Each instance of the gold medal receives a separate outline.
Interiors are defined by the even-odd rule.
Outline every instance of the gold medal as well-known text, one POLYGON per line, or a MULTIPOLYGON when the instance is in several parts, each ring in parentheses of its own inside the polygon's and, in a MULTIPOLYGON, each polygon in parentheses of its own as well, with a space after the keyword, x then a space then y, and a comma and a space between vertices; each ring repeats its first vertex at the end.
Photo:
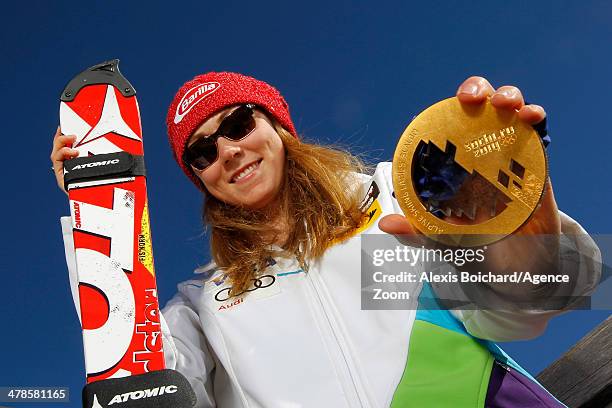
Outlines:
POLYGON ((408 126, 400 138, 393 159, 393 183, 396 197, 404 214, 418 230, 435 240, 447 245, 469 247, 490 244, 516 231, 526 222, 536 209, 543 195, 547 172, 547 160, 541 139, 533 128, 519 120, 516 112, 496 110, 488 100, 483 104, 464 106, 454 97, 439 102, 420 113, 408 126))

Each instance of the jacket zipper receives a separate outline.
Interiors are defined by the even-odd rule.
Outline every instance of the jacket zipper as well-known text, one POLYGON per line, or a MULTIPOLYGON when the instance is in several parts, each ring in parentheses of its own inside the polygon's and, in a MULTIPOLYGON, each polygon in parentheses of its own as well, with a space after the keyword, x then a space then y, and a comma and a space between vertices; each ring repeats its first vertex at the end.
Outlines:
POLYGON ((369 407, 365 393, 358 379, 356 378, 357 370, 354 363, 348 354, 348 348, 339 327, 337 325, 332 315, 331 317, 332 312, 327 310, 324 303, 323 294, 318 281, 319 277, 315 277, 312 272, 306 272, 306 278, 315 294, 315 297, 325 319, 330 328, 346 367, 346 371, 350 379, 350 384, 354 390, 361 407, 369 407))

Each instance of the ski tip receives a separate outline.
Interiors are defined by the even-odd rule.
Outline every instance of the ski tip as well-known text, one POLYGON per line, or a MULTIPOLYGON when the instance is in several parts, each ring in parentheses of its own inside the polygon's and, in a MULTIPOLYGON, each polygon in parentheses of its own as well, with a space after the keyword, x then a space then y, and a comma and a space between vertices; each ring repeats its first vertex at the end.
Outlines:
POLYGON ((119 72, 119 64, 120 60, 118 59, 113 59, 111 60, 105 61, 88 68, 88 69, 84 71, 101 71, 99 70, 110 72, 119 72))
POLYGON ((119 59, 111 59, 90 67, 80 73, 73 78, 64 89, 60 96, 60 101, 67 102, 73 101, 76 96, 81 89, 89 85, 106 84, 113 85, 121 92, 123 96, 128 97, 137 94, 134 88, 121 73, 119 69, 119 59))

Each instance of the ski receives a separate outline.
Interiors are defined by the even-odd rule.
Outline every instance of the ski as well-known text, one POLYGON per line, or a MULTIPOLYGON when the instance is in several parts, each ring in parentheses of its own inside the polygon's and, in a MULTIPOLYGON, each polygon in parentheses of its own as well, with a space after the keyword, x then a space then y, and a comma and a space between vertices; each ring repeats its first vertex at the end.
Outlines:
POLYGON ((72 147, 79 151, 79 157, 66 161, 64 165, 65 186, 69 197, 79 288, 79 296, 87 383, 141 374, 164 369, 161 329, 150 232, 141 122, 135 90, 119 71, 119 60, 111 60, 91 67, 74 77, 65 88, 60 97, 60 126, 63 134, 78 136, 72 147))

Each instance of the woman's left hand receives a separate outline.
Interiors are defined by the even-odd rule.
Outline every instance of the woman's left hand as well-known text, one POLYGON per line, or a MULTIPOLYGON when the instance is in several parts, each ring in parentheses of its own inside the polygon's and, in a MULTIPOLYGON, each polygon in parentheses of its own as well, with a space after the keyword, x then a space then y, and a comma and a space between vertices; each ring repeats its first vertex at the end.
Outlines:
MULTIPOLYGON (((541 106, 532 104, 526 105, 521 91, 516 86, 502 86, 495 90, 491 84, 483 77, 474 76, 465 80, 459 87, 456 93, 457 97, 462 104, 471 105, 484 103, 489 97, 493 107, 502 110, 514 110, 518 112, 519 119, 530 125, 534 125, 545 119, 547 113, 541 106)), ((561 232, 561 223, 550 180, 548 178, 545 187, 545 193, 539 206, 531 217, 514 235, 537 235, 558 236, 561 232)), ((504 240, 490 246, 487 251, 489 257, 505 264, 503 270, 507 270, 509 258, 516 259, 513 266, 517 271, 526 270, 524 263, 529 259, 551 258, 550 248, 546 249, 545 245, 539 246, 525 240, 517 240, 511 244, 504 240)), ((425 241, 419 231, 402 215, 395 214, 383 217, 379 222, 379 228, 383 231, 396 236, 400 242, 408 245, 421 246, 425 241)))

